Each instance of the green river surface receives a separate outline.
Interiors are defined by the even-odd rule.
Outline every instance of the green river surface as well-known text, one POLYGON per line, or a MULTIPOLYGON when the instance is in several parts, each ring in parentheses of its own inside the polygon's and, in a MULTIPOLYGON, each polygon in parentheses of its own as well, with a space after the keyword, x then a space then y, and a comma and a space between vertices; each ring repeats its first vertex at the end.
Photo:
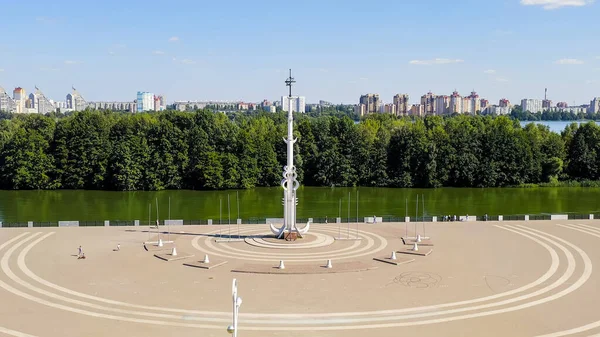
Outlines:
MULTIPOLYGON (((0 191, 0 221, 10 222, 75 220, 84 221, 123 220, 140 220, 142 224, 148 223, 149 205, 152 205, 151 218, 156 221, 156 200, 158 200, 159 216, 161 220, 169 218, 169 198, 170 200, 170 219, 198 220, 213 219, 218 224, 221 204, 221 215, 223 223, 227 223, 229 215, 233 224, 238 216, 238 193, 239 197, 239 215, 242 219, 259 218, 281 218, 283 212, 281 202, 284 190, 278 188, 258 188, 249 190, 205 191, 178 190, 151 192, 124 192, 69 190, 47 191, 0 191)), ((352 222, 356 219, 358 205, 358 216, 390 216, 403 217, 408 212, 409 216, 415 216, 417 196, 425 198, 425 215, 463 214, 476 215, 495 215, 579 213, 584 214, 600 211, 600 188, 484 188, 454 188, 422 189, 301 187, 298 192, 297 218, 337 217, 340 213, 345 222, 349 214, 352 222)), ((420 198, 418 215, 422 216, 422 203, 420 198)))

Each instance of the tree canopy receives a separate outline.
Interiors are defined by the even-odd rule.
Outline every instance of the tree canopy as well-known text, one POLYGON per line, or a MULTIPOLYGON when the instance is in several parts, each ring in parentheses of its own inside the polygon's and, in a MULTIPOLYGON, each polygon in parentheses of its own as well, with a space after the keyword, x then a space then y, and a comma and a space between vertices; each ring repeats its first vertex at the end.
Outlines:
MULTIPOLYGON (((97 111, 81 111, 66 116, 18 115, 0 121, 0 189, 101 189, 122 191, 176 189, 229 189, 279 185, 286 158, 286 146, 282 139, 286 133, 285 113, 225 114, 202 110, 192 113, 171 111, 151 113, 125 114, 97 111)), ((580 126, 570 125, 560 135, 552 132, 545 126, 532 124, 522 127, 508 117, 474 116, 399 118, 383 114, 368 116, 358 123, 343 115, 312 116, 299 114, 296 118, 295 135, 299 140, 295 145, 295 160, 300 183, 311 186, 451 187, 497 187, 562 180, 600 180, 600 127, 592 122, 580 126)))

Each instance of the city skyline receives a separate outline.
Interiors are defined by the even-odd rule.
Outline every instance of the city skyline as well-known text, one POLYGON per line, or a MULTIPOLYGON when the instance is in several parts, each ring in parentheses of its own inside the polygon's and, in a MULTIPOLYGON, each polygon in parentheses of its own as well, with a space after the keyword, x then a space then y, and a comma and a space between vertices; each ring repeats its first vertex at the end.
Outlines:
POLYGON ((477 2, 469 0, 447 6, 447 2, 437 1, 400 3, 376 1, 366 11, 359 1, 348 1, 343 3, 307 1, 301 7, 267 1, 255 3, 235 1, 224 3, 197 3, 190 1, 175 1, 170 5, 187 10, 160 11, 156 1, 108 1, 92 4, 63 0, 51 4, 38 0, 27 3, 37 11, 23 11, 21 3, 9 2, 2 7, 6 18, 0 25, 3 32, 19 30, 20 34, 7 34, 0 43, 0 85, 9 91, 22 85, 30 93, 34 84, 43 89, 47 97, 62 100, 65 92, 73 85, 90 101, 130 101, 137 91, 161 92, 172 101, 185 100, 211 100, 257 102, 278 97, 283 93, 280 86, 288 68, 294 68, 299 80, 298 91, 310 101, 325 99, 334 103, 356 104, 359 95, 375 91, 388 103, 396 93, 408 93, 413 105, 424 92, 447 94, 455 90, 465 95, 474 89, 493 103, 504 97, 516 103, 526 97, 542 99, 546 87, 550 99, 575 105, 586 104, 600 93, 600 47, 595 43, 594 10, 599 4, 584 0, 520 0, 477 2), (143 21, 130 25, 132 15, 145 16, 143 21), (103 13, 111 13, 104 20, 93 20, 103 13), (444 6, 444 11, 424 10, 436 6, 444 6))

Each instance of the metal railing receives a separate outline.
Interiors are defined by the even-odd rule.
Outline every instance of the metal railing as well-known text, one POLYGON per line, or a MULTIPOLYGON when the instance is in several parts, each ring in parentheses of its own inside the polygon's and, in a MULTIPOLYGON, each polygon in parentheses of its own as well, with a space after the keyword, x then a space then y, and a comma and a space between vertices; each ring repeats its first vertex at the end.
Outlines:
MULTIPOLYGON (((65 225, 58 221, 16 221, 0 222, 0 227, 5 228, 49 227, 70 226, 88 227, 117 226, 137 226, 148 226, 148 221, 140 220, 129 220, 91 221, 87 220, 85 221, 72 221, 68 223, 77 223, 74 225, 65 225)), ((600 219, 600 212, 591 212, 586 214, 576 213, 551 214, 507 215, 486 215, 478 215, 476 216, 472 215, 468 218, 480 221, 499 221, 501 216, 503 221, 525 221, 526 217, 530 221, 548 220, 560 218, 571 220, 579 220, 600 219)), ((198 219, 196 220, 180 220, 183 225, 208 225, 211 220, 213 225, 228 225, 229 220, 232 225, 237 224, 237 219, 220 219, 198 219)), ((435 222, 450 222, 450 219, 445 219, 443 215, 441 216, 409 217, 409 222, 433 222, 435 217, 435 222)), ((385 223, 401 223, 406 221, 405 216, 384 215, 378 217, 385 223)), ((252 217, 247 219, 242 219, 242 224, 248 224, 265 225, 267 217, 252 217)), ((314 224, 325 224, 326 218, 329 225, 336 223, 336 218, 324 217, 312 218, 314 224)), ((356 217, 345 218, 345 217, 341 219, 342 223, 357 223, 356 217)), ((310 218, 298 218, 297 223, 301 224, 307 222, 310 218)), ((366 217, 360 217, 357 222, 364 222, 366 217)), ((165 225, 165 221, 158 221, 161 226, 165 225)), ((157 221, 152 221, 150 225, 155 226, 157 221)))

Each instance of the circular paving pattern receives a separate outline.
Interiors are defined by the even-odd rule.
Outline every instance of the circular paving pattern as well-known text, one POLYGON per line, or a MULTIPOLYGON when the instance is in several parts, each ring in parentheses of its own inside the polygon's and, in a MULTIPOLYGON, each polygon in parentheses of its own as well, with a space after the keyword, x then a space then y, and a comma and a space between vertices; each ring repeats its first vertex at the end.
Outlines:
MULTIPOLYGON (((547 271, 536 279, 517 288, 491 295, 444 303, 384 310, 307 313, 279 313, 241 312, 240 317, 244 331, 285 331, 289 333, 295 331, 358 330, 431 325, 503 314, 549 304, 578 290, 588 281, 592 274, 592 261, 586 252, 571 241, 545 231, 520 225, 504 225, 493 227, 527 239, 530 244, 536 245, 545 251, 550 262, 547 271)), ((38 244, 51 237, 56 238, 55 232, 24 232, 4 241, 0 246, 2 253, 0 261, 0 288, 17 297, 45 307, 98 319, 158 326, 203 329, 221 329, 230 322, 231 313, 227 311, 193 310, 169 307, 145 305, 102 297, 80 292, 61 286, 41 277, 28 267, 27 256, 38 244)), ((271 249, 252 245, 245 242, 215 243, 214 238, 198 236, 192 239, 192 244, 199 249, 212 249, 211 253, 231 258, 255 260, 268 259, 263 251, 271 249), (247 257, 237 257, 243 254, 252 254, 247 257)), ((347 241, 347 246, 335 252, 343 258, 373 254, 386 247, 387 241, 379 235, 365 231, 358 231, 360 241, 347 241)), ((439 275, 429 272, 406 272, 397 277, 397 283, 416 288, 426 288, 441 282, 439 275)), ((547 337, 557 337, 583 333, 600 327, 600 320, 542 336, 547 337)), ((561 225, 568 230, 600 239, 600 228, 583 225, 561 225)), ((324 254, 330 255, 336 249, 334 244, 319 247, 330 251, 302 253, 284 252, 292 259, 311 254, 306 261, 310 261, 324 254)), ((318 242, 319 234, 325 237, 335 235, 336 228, 324 227, 316 230, 318 234, 313 242, 318 242)), ((33 336, 0 326, 0 332, 8 335, 26 337, 33 336)), ((246 228, 243 233, 252 235, 261 230, 257 228, 246 228)))
POLYGON ((303 238, 293 242, 278 239, 271 235, 265 234, 257 236, 250 236, 245 238, 244 241, 249 245, 262 248, 281 249, 306 249, 330 246, 335 240, 332 236, 316 232, 305 234, 303 238))
MULTIPOLYGON (((339 235, 340 231, 336 226, 320 226, 311 228, 311 235, 316 237, 315 241, 307 243, 298 242, 298 248, 318 248, 327 248, 326 250, 314 251, 294 251, 295 244, 279 243, 256 239, 264 233, 264 229, 257 227, 248 227, 240 230, 240 236, 248 236, 243 242, 230 242, 224 241, 216 242, 215 238, 210 236, 204 237, 199 236, 192 239, 192 246, 204 254, 212 255, 239 260, 271 262, 282 259, 287 261, 302 262, 321 262, 328 259, 341 260, 373 255, 387 248, 387 240, 378 234, 354 229, 349 233, 351 239, 358 235, 359 240, 335 240, 335 236, 339 235), (282 251, 273 252, 272 248, 282 248, 282 251)), ((342 237, 346 234, 342 230, 342 237)))

